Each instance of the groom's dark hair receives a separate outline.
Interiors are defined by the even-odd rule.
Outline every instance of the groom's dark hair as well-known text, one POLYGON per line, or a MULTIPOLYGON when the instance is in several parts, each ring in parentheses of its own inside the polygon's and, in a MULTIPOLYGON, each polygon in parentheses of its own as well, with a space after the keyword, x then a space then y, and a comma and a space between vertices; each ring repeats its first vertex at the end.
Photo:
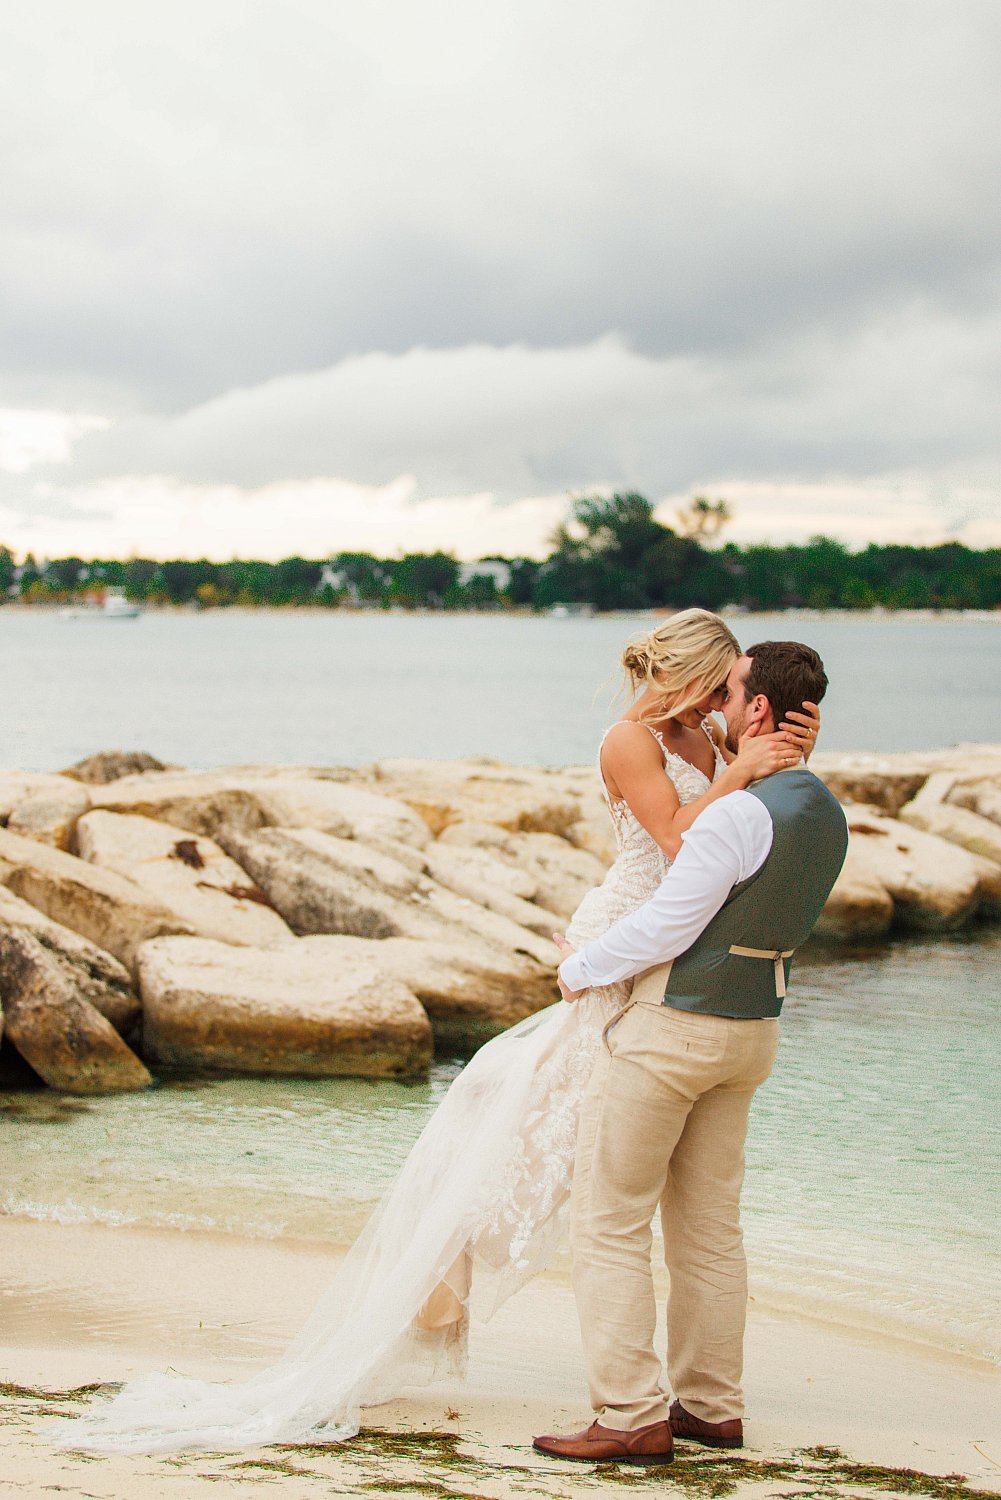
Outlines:
POLYGON ((827 689, 828 681, 822 660, 816 651, 802 643, 791 641, 767 641, 748 648, 745 654, 751 658, 751 666, 744 683, 747 702, 761 693, 769 700, 775 728, 787 717, 789 709, 801 711, 804 701, 821 702, 827 689))

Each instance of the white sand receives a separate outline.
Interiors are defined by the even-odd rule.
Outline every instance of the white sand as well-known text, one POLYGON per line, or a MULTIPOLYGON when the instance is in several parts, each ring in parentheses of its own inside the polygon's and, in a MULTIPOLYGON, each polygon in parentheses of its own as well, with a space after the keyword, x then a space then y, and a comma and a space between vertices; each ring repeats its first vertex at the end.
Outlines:
MULTIPOLYGON (((461 1436, 459 1463, 425 1442, 416 1458, 382 1453, 369 1441, 317 1452, 140 1458, 56 1453, 36 1436, 45 1419, 37 1399, 6 1398, 0 1494, 40 1496, 54 1492, 119 1500, 150 1496, 205 1496, 267 1488, 289 1497, 420 1492, 442 1495, 589 1494, 611 1482, 595 1470, 545 1461, 529 1446, 533 1432, 574 1430, 589 1421, 573 1298, 564 1279, 540 1278, 474 1334, 468 1382, 460 1387, 437 1386, 368 1413, 371 1427, 409 1433, 443 1430, 461 1436)), ((41 1224, 0 1218, 0 1263, 3 1267, 0 1378, 13 1384, 56 1391, 170 1365, 195 1374, 237 1378, 281 1347, 329 1280, 332 1259, 287 1244, 178 1233, 41 1224)), ((965 1473, 971 1486, 1001 1492, 1001 1370, 914 1346, 763 1312, 752 1306, 748 1338, 746 1460, 781 1459, 804 1447, 837 1447, 853 1460, 938 1474, 965 1473)), ((739 1474, 737 1494, 861 1493, 861 1479, 826 1471, 817 1477, 739 1474)), ((633 1484, 615 1483, 615 1494, 674 1488, 663 1477, 636 1471, 633 1484)), ((677 1463, 671 1479, 684 1482, 686 1465, 677 1463)))

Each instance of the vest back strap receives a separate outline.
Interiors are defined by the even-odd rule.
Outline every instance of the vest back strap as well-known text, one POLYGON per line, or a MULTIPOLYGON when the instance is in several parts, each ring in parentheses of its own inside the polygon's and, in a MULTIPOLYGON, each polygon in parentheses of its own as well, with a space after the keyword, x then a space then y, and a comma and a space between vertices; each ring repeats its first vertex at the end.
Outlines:
POLYGON ((796 950, 767 950, 736 945, 732 945, 728 950, 730 954, 744 957, 759 958, 773 961, 775 970, 775 982, 776 998, 784 999, 786 992, 785 973, 783 960, 793 955, 796 950))

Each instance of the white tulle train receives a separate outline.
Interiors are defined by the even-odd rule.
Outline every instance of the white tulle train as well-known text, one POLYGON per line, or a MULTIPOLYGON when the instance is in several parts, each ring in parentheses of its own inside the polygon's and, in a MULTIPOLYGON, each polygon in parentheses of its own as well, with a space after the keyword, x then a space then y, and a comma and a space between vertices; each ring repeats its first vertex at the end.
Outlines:
POLYGON ((131 1381, 110 1399, 97 1401, 78 1419, 55 1424, 47 1431, 61 1446, 104 1451, 149 1452, 189 1449, 233 1450, 275 1442, 344 1440, 358 1432, 361 1408, 464 1368, 470 1284, 475 1288, 477 1312, 486 1315, 544 1263, 560 1231, 560 1211, 568 1196, 578 1088, 568 1086, 570 1074, 586 1077, 600 1029, 582 1024, 584 1013, 562 1003, 531 1017, 485 1045, 456 1079, 358 1240, 338 1267, 329 1288, 281 1359, 242 1382, 219 1383, 156 1372, 131 1381), (431 1297, 442 1310, 442 1326, 434 1327, 425 1307, 431 1297), (565 1109, 551 1114, 545 1105, 561 1098, 565 1109))

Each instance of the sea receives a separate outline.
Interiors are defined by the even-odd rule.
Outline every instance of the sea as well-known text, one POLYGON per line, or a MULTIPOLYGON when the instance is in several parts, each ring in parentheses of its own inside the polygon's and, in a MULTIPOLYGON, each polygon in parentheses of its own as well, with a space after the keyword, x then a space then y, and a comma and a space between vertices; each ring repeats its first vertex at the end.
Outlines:
MULTIPOLYGON (((776 1070, 756 1098, 749 1140, 744 1219, 753 1297, 761 1304, 1001 1364, 1001 993, 1001 931, 985 928, 846 949, 807 947, 796 967, 776 1070)), ((0 610, 6 696, 0 764, 50 771, 101 748, 143 748, 172 763, 199 766, 262 761, 354 766, 389 756, 485 755, 517 763, 567 764, 591 761, 601 728, 613 717, 618 655, 624 639, 651 626, 650 617, 553 618, 212 612, 149 614, 139 620, 65 619, 53 613, 0 610)), ((0 1213, 40 1220, 284 1240, 332 1249, 350 1243, 463 1061, 440 1056, 426 1081, 161 1078, 148 1093, 83 1100, 15 1083, 0 1092, 0 1213)), ((823 708, 823 747, 888 751, 1001 739, 1000 622, 991 618, 737 616, 731 623, 743 643, 788 636, 810 641, 825 658, 832 684, 823 708)))

